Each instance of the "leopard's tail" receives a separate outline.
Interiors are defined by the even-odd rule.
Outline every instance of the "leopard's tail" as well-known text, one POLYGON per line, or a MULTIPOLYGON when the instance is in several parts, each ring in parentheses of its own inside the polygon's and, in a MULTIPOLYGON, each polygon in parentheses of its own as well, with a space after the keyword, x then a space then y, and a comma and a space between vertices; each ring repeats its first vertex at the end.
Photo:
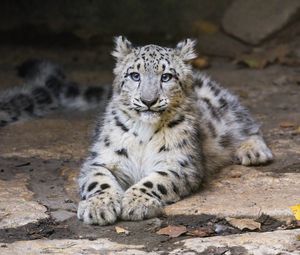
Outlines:
POLYGON ((19 76, 25 79, 25 84, 21 87, 16 87, 0 93, 0 127, 20 120, 24 120, 36 117, 40 117, 46 114, 59 109, 85 110, 97 107, 107 101, 111 93, 111 86, 80 86, 73 82, 67 80, 63 71, 59 66, 51 62, 43 60, 29 60, 17 67, 19 76))

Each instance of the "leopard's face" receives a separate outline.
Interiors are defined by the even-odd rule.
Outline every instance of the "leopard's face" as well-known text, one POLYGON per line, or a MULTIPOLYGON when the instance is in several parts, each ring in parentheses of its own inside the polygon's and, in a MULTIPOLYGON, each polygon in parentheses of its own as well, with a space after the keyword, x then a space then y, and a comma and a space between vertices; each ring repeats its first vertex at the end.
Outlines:
MULTIPOLYGON (((142 120, 151 121, 157 120, 164 112, 171 108, 178 107, 185 98, 185 95, 191 80, 192 71, 190 65, 186 63, 187 59, 181 54, 181 48, 166 48, 154 45, 149 45, 142 47, 131 47, 131 45, 126 39, 118 37, 116 51, 112 54, 117 57, 117 63, 114 72, 116 76, 114 84, 115 88, 115 92, 119 98, 119 102, 130 111, 134 111, 140 116, 142 120), (119 56, 120 50, 126 49, 125 55, 119 56)), ((193 51, 194 42, 187 40, 181 44, 185 45, 189 43, 193 51)), ((194 53, 189 51, 190 57, 195 57, 194 53)))

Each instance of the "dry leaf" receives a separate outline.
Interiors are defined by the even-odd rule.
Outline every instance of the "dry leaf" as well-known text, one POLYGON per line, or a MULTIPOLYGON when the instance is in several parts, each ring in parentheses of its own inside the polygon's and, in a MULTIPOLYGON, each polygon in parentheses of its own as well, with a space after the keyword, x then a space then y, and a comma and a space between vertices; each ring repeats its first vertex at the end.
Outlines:
POLYGON ((123 233, 126 235, 127 235, 131 232, 121 227, 116 226, 115 229, 116 233, 120 234, 123 233))
POLYGON ((281 128, 290 128, 295 127, 295 123, 288 121, 284 121, 279 124, 281 128))
POLYGON ((213 229, 206 227, 199 227, 199 228, 188 231, 187 235, 189 235, 199 237, 206 237, 210 236, 214 233, 213 229))
POLYGON ((252 219, 242 219, 230 218, 226 218, 227 222, 234 227, 235 227, 241 230, 247 229, 252 230, 260 229, 261 225, 261 223, 257 222, 252 219))
POLYGON ((202 20, 199 20, 193 23, 193 28, 194 32, 198 34, 199 33, 211 34, 215 34, 219 30, 218 26, 211 22, 202 20))
POLYGON ((197 57, 197 58, 192 60, 191 62, 193 67, 199 69, 205 69, 205 68, 209 67, 209 63, 207 58, 205 57, 197 57))
POLYGON ((178 226, 170 225, 166 227, 159 230, 160 231, 155 232, 160 235, 168 235, 170 237, 174 238, 179 236, 187 232, 187 230, 185 226, 180 225, 178 226))
POLYGON ((285 64, 286 62, 287 56, 290 52, 290 49, 285 45, 279 45, 279 46, 269 49, 264 49, 259 51, 255 50, 252 53, 248 54, 241 54, 243 55, 237 57, 234 63, 239 64, 243 64, 249 67, 250 68, 261 69, 265 68, 268 64, 271 64, 277 62, 281 64, 285 64))
POLYGON ((300 221, 300 204, 296 204, 298 205, 290 206, 290 208, 292 211, 297 221, 300 221))

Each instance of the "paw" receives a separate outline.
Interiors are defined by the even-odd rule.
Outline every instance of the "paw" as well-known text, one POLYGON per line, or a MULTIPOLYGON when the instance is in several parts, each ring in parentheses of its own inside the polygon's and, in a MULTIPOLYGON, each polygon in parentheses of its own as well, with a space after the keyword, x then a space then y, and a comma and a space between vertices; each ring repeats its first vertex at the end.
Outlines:
POLYGON ((150 193, 146 194, 136 188, 129 188, 131 189, 127 190, 123 198, 122 203, 122 214, 121 216, 123 220, 140 220, 144 219, 151 218, 161 215, 163 211, 163 207, 161 202, 156 197, 151 195, 150 193))
POLYGON ((269 149, 261 137, 257 136, 253 136, 248 139, 242 143, 236 152, 236 157, 240 164, 247 166, 251 165, 255 165, 264 164, 268 162, 272 161, 273 157, 271 150, 269 149))
POLYGON ((118 193, 114 193, 104 192, 106 193, 96 194, 86 200, 80 201, 78 207, 77 213, 77 217, 85 223, 89 224, 106 225, 114 223, 121 212, 121 197, 118 193))

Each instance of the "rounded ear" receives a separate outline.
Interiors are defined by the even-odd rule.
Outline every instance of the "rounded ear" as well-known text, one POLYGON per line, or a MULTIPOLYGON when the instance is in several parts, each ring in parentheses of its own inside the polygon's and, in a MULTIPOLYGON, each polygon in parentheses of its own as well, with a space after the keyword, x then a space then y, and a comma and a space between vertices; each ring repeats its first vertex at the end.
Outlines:
POLYGON ((196 40, 186 39, 184 40, 179 42, 176 47, 175 50, 176 54, 185 61, 188 61, 193 59, 197 57, 197 55, 195 52, 195 50, 196 40))
POLYGON ((111 54, 115 57, 118 61, 123 59, 131 52, 133 47, 132 46, 131 42, 127 40, 124 36, 118 36, 114 38, 115 46, 115 47, 111 54))

